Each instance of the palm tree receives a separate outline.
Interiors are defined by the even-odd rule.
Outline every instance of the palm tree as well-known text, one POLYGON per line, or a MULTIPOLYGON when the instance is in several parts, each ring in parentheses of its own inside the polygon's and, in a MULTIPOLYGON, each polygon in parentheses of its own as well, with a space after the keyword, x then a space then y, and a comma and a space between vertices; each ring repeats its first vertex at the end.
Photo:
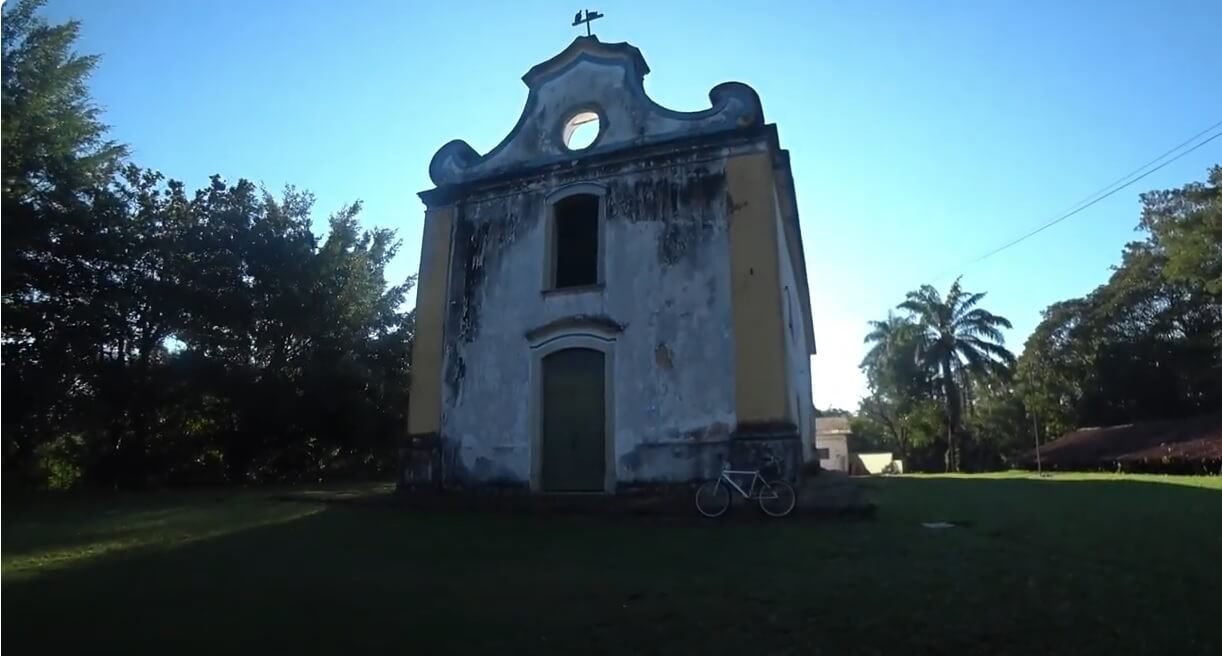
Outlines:
POLYGON ((921 327, 911 317, 889 313, 885 320, 867 322, 871 329, 863 341, 872 345, 859 366, 866 372, 871 389, 893 397, 898 401, 911 400, 926 393, 928 386, 928 377, 918 361, 918 354, 922 352, 924 335, 921 327))
POLYGON ((884 365, 887 361, 896 356, 913 334, 914 324, 908 317, 896 315, 888 311, 887 319, 880 321, 875 320, 867 322, 871 330, 864 338, 864 343, 873 344, 860 365, 861 369, 876 370, 884 365))
POLYGON ((911 312, 922 332, 918 357, 921 364, 941 385, 948 425, 946 467, 948 471, 958 471, 956 440, 961 431, 962 389, 959 381, 974 377, 987 377, 1004 374, 1014 365, 1015 357, 1004 346, 1004 337, 999 329, 1012 327, 1010 320, 977 307, 986 294, 965 292, 956 278, 944 299, 933 285, 926 285, 909 293, 899 308, 911 312))

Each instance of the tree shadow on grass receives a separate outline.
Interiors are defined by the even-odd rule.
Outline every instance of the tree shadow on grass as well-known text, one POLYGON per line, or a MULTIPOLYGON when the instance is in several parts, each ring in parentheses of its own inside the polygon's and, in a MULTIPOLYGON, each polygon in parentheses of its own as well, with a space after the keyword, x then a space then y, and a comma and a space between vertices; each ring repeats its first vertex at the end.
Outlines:
MULTIPOLYGON (((819 550, 799 548, 798 538, 813 531, 811 522, 773 522, 768 525, 712 522, 665 524, 598 517, 419 512, 396 507, 345 503, 325 504, 282 502, 289 509, 312 508, 312 513, 275 523, 244 527, 191 541, 105 554, 28 578, 4 579, 11 643, 53 652, 120 651, 125 653, 249 651, 380 652, 415 647, 435 647, 446 653, 485 653, 494 650, 582 653, 685 651, 687 647, 715 648, 722 643, 708 631, 707 622, 731 627, 734 645, 768 644, 801 627, 797 605, 785 601, 805 592, 783 564, 819 550), (726 587, 745 583, 758 588, 742 599, 726 587), (790 618, 779 628, 765 620, 779 611, 790 618)), ((868 534, 858 531, 861 546, 868 534)))

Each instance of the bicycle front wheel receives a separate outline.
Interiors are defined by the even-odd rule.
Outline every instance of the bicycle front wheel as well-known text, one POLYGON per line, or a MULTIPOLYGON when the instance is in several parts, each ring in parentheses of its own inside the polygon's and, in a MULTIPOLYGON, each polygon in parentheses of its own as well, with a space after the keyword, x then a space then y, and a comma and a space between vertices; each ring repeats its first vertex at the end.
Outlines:
POLYGON ((720 517, 729 509, 731 502, 730 489, 720 480, 706 482, 697 489, 695 501, 698 511, 706 517, 713 518, 720 517))
POLYGON ((762 511, 772 517, 783 517, 788 515, 794 510, 796 503, 796 494, 791 485, 782 480, 777 480, 766 483, 766 487, 761 493, 758 499, 759 505, 762 511))

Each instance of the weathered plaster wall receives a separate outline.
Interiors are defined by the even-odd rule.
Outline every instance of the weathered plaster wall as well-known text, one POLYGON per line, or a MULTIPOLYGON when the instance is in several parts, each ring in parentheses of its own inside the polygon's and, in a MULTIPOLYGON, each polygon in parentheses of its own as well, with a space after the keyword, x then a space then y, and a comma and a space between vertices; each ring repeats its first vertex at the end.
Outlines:
POLYGON ((643 78, 649 69, 638 51, 627 44, 603 44, 595 37, 578 37, 564 52, 536 67, 524 79, 531 91, 518 123, 505 140, 482 157, 463 141, 450 141, 437 152, 429 166, 431 178, 438 186, 480 179, 512 171, 571 160, 574 154, 564 146, 562 136, 565 122, 579 111, 594 111, 600 116, 602 131, 582 156, 602 154, 680 139, 729 132, 763 126, 764 116, 757 93, 745 84, 730 82, 720 84, 709 91, 710 108, 695 112, 678 112, 655 104, 644 91, 643 78))
POLYGON ((455 477, 474 483, 526 484, 531 478, 532 405, 531 352, 527 332, 569 317, 594 317, 623 329, 614 337, 613 426, 615 480, 619 485, 688 480, 715 472, 736 424, 733 320, 731 308, 725 148, 715 154, 691 152, 583 172, 555 173, 473 197, 459 206, 450 271, 441 426, 448 466, 455 477), (543 292, 549 193, 580 181, 605 186, 601 290, 543 292))
POLYGON ((779 279, 783 300, 784 342, 788 387, 789 417, 797 427, 801 440, 804 461, 811 459, 811 440, 813 433, 813 412, 811 382, 810 357, 807 350, 805 316, 801 309, 800 288, 798 284, 778 202, 775 222, 778 250, 779 279))

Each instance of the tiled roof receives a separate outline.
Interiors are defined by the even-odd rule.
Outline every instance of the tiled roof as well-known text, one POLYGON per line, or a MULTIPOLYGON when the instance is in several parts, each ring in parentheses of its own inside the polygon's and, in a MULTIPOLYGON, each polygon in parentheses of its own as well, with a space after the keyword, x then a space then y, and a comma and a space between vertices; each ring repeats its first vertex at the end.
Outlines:
MULTIPOLYGON (((1222 460, 1222 412, 1197 417, 1075 430, 1041 447, 1041 456, 1045 464, 1062 465, 1066 467, 1088 467, 1099 463, 1156 461, 1164 459, 1222 460)), ((1024 456, 1021 460, 1035 462, 1033 451, 1024 456)))

